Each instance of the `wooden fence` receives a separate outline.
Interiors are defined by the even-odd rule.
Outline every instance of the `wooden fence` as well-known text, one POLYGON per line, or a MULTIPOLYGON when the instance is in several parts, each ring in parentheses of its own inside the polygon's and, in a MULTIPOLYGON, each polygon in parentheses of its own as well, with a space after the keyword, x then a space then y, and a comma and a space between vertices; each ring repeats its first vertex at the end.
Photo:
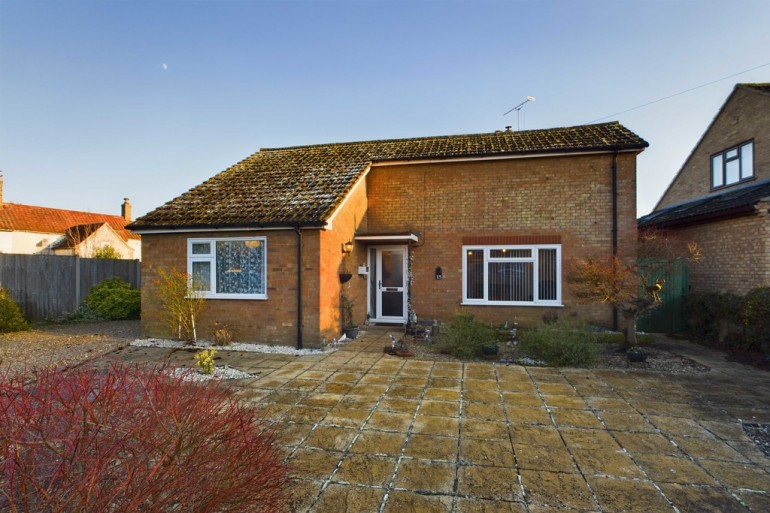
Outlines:
POLYGON ((0 283, 19 304, 27 319, 32 320, 53 319, 75 311, 80 307, 92 288, 105 280, 118 277, 138 288, 140 284, 140 260, 94 259, 66 256, 0 254, 0 283))

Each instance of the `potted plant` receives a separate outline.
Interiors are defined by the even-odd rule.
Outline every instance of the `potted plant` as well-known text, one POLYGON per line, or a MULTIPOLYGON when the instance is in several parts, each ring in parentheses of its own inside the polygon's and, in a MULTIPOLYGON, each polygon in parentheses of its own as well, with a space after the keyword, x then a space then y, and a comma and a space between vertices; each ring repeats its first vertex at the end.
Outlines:
POLYGON ((352 273, 347 268, 345 260, 343 259, 340 265, 339 272, 340 283, 343 284, 349 281, 352 277, 352 273))
POLYGON ((488 357, 496 357, 499 353, 499 348, 496 342, 488 342, 481 346, 481 352, 483 356, 488 357))
POLYGON ((646 362, 648 355, 646 351, 642 347, 638 346, 632 346, 626 353, 627 357, 630 362, 646 362))
POLYGON ((358 327, 354 324, 353 315, 354 303, 343 290, 340 297, 340 307, 342 327, 346 337, 350 339, 355 339, 358 335, 358 327))

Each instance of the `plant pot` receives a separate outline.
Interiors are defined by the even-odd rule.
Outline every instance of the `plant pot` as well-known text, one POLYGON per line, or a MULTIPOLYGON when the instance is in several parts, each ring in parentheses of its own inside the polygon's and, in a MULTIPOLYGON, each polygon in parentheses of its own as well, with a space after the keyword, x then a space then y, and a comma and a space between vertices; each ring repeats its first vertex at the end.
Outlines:
POLYGON ((488 346, 483 346, 481 347, 481 351, 483 356, 497 356, 499 353, 499 349, 497 345, 486 345, 488 346))
POLYGON ((627 351, 627 357, 630 362, 635 363, 646 362, 648 356, 646 352, 642 350, 635 351, 627 351))
POLYGON ((349 281, 352 277, 352 274, 350 273, 340 273, 339 275, 340 283, 344 284, 345 283, 349 281))
POLYGON ((348 327, 343 330, 345 335, 348 339, 356 339, 358 335, 359 331, 359 327, 348 327))

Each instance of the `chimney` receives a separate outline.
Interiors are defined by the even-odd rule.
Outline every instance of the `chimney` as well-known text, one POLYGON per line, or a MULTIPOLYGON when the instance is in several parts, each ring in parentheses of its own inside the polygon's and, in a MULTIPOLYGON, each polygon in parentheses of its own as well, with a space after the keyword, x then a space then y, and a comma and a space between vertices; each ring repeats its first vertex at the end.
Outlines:
MULTIPOLYGON (((124 202, 121 206, 121 215, 125 220, 129 224, 132 220, 132 207, 129 202, 129 198, 124 198, 124 202)), ((1 187, 0 190, 1 193, 1 187)))
POLYGON ((0 206, 4 205, 3 204, 3 178, 2 171, 0 171, 0 206))

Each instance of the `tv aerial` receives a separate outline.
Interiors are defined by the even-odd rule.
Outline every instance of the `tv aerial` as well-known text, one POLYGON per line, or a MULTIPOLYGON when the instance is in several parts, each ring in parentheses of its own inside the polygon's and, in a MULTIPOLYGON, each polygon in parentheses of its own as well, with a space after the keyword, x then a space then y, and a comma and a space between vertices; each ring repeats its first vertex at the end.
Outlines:
POLYGON ((516 110, 517 116, 517 131, 521 130, 520 129, 520 111, 527 103, 536 101, 534 96, 527 96, 525 100, 519 104, 509 110, 502 115, 504 116, 516 110))

